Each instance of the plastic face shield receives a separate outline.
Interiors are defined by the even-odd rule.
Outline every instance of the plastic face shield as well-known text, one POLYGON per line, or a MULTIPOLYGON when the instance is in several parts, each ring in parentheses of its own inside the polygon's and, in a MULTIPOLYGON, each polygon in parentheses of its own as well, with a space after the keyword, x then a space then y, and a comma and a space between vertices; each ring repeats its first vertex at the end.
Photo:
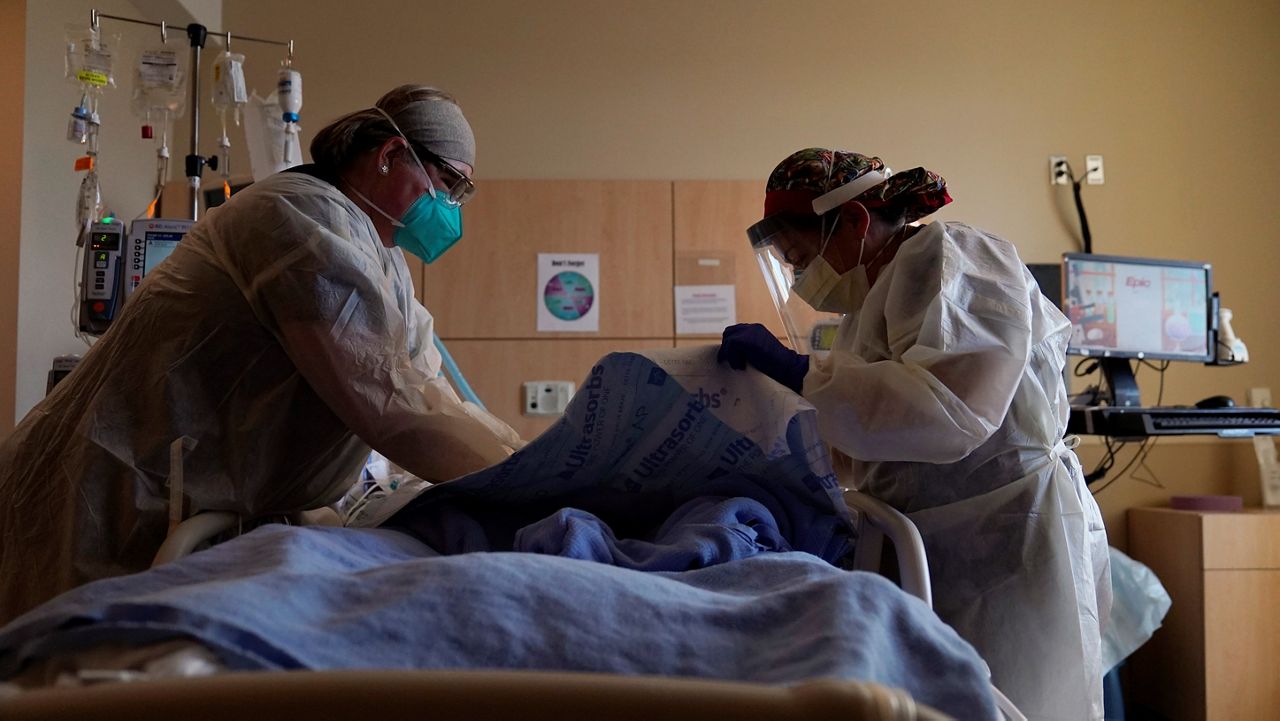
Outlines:
POLYGON ((790 219, 784 215, 773 215, 751 226, 747 232, 756 260, 792 346, 799 353, 822 356, 830 349, 831 327, 839 323, 842 315, 817 311, 791 291, 799 271, 817 257, 822 230, 820 221, 816 218, 808 219, 812 224, 790 219), (810 240, 804 241, 806 234, 810 240))
POLYGON ((815 310, 791 291, 800 272, 821 253, 832 228, 821 220, 823 216, 885 181, 893 173, 889 168, 870 171, 815 198, 812 202, 814 216, 808 217, 781 213, 769 216, 749 227, 747 233, 770 294, 794 349, 798 352, 821 356, 831 348, 832 326, 838 324, 843 315, 815 310))

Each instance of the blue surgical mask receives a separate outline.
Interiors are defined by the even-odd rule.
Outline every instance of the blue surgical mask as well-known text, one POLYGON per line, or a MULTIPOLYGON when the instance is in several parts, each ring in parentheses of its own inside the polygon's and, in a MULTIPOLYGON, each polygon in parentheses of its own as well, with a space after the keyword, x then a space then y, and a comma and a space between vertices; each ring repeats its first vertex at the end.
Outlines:
MULTIPOLYGON (((392 240, 395 245, 416 256, 428 264, 432 263, 456 243, 462 236, 461 206, 450 200, 447 194, 436 191, 429 174, 406 137, 407 148, 427 180, 427 189, 404 213, 400 219, 396 219, 375 204, 357 189, 351 188, 355 195, 388 220, 395 228, 392 240)), ((379 108, 375 108, 385 116, 400 133, 392 118, 379 108)))
POLYGON ((447 200, 444 194, 436 192, 431 187, 431 192, 423 194, 408 208, 400 221, 392 221, 396 227, 392 242, 404 250, 418 257, 428 264, 433 262, 456 243, 462 236, 461 207, 447 200))
POLYGON ((350 188, 353 193, 389 221, 395 228, 392 240, 395 245, 429 263, 433 262, 456 243, 462 236, 461 206, 451 202, 429 185, 429 190, 418 198, 405 212, 400 219, 395 219, 354 188, 350 188))

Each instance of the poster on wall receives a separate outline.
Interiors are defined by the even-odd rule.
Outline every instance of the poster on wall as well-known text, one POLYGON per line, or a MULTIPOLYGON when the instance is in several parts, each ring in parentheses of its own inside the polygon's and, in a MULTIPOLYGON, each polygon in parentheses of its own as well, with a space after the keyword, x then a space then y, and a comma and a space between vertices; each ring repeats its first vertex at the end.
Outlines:
POLYGON ((537 332, 599 332, 599 253, 539 253, 537 269, 537 332))

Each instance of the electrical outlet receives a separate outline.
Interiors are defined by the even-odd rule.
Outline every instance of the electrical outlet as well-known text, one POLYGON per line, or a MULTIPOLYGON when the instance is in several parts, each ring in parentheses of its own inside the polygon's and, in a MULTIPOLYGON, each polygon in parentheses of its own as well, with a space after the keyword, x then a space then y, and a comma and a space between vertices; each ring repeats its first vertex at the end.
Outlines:
POLYGON ((555 416, 563 414, 574 393, 575 385, 572 381, 532 381, 524 383, 525 400, 524 407, 524 414, 531 416, 555 416))
POLYGON ((1063 155, 1050 155, 1049 159, 1050 179, 1051 185, 1066 185, 1070 184, 1070 179, 1067 164, 1067 156, 1063 155))
POLYGON ((1086 183, 1092 185, 1099 185, 1105 182, 1103 159, 1103 155, 1087 155, 1085 159, 1086 177, 1086 183))
POLYGON ((1249 407, 1260 408, 1270 407, 1272 401, 1270 387, 1257 387, 1248 389, 1247 396, 1249 407))

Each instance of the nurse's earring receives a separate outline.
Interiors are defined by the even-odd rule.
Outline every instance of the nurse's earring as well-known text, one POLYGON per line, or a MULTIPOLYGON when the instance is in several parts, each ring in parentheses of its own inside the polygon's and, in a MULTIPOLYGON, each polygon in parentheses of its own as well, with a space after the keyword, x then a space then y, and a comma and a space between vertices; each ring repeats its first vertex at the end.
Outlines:
POLYGON ((385 164, 380 166, 379 171, 380 174, 386 176, 389 172, 389 166, 385 164))

